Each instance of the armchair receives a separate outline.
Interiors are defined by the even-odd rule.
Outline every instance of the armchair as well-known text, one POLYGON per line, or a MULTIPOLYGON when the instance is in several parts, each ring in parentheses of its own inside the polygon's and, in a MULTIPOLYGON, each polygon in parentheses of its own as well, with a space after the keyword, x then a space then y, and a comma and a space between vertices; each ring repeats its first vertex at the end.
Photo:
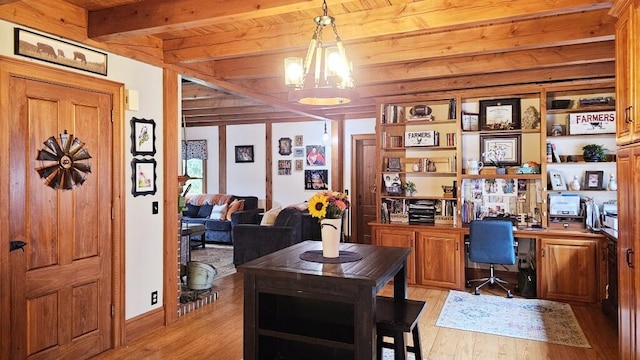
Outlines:
POLYGON ((467 287, 471 287, 471 282, 483 282, 475 288, 475 296, 480 294, 479 288, 487 284, 496 284, 506 291, 508 299, 513 297, 511 290, 507 289, 503 284, 509 283, 495 276, 494 271, 494 264, 508 265, 512 265, 516 263, 515 244, 513 233, 513 225, 510 221, 494 220, 475 220, 470 223, 469 236, 469 260, 474 262, 490 264, 490 276, 486 278, 469 280, 467 282, 467 287))
POLYGON ((234 249, 233 262, 236 266, 257 258, 287 247, 302 241, 302 212, 295 208, 285 208, 277 215, 274 226, 264 226, 256 224, 239 224, 233 227, 233 237, 234 249))

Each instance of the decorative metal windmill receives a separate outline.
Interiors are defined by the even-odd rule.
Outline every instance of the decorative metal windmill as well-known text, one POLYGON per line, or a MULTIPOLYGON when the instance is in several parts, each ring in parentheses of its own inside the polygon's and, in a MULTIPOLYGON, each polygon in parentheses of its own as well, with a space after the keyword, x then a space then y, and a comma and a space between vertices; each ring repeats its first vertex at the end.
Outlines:
POLYGON ((45 184, 54 189, 70 190, 77 186, 82 185, 86 179, 86 174, 91 172, 91 164, 79 162, 92 158, 87 149, 82 149, 85 144, 77 138, 74 138, 73 134, 68 134, 65 129, 59 138, 60 142, 53 136, 49 137, 44 143, 45 149, 38 150, 37 160, 40 160, 42 165, 36 169, 41 178, 45 179, 45 184))

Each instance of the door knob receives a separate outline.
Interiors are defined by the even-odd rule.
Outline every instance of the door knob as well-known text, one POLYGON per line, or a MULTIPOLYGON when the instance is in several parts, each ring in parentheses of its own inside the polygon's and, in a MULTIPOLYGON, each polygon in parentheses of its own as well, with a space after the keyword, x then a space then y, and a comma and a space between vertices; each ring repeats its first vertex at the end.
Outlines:
POLYGON ((24 247, 26 244, 25 242, 21 241, 10 241, 10 251, 21 249, 24 251, 24 247))

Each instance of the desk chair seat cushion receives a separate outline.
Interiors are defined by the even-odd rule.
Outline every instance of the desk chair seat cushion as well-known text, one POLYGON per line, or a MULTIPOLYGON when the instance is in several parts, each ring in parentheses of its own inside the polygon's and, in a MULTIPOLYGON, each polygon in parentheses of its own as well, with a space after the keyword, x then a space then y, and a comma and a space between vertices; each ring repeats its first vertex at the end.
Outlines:
POLYGON ((513 226, 511 222, 507 221, 499 221, 493 220, 489 221, 475 220, 470 223, 469 240, 469 259, 474 262, 483 263, 507 265, 512 265, 516 263, 516 256, 514 246, 513 226))

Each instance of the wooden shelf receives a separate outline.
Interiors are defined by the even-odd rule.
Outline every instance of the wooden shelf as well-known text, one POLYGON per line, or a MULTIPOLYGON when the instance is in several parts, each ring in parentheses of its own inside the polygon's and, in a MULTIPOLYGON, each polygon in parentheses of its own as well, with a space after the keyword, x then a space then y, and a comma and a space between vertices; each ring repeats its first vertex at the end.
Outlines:
POLYGON ((531 179, 533 180, 540 179, 541 174, 489 174, 469 175, 465 174, 460 176, 463 179, 531 179))
POLYGON ((605 105, 607 106, 591 106, 578 108, 560 109, 547 109, 547 115, 560 114, 578 113, 585 112, 610 111, 615 111, 615 106, 611 106, 605 105))
POLYGON ((411 150, 422 151, 429 150, 427 151, 448 150, 456 150, 456 146, 420 146, 406 147, 402 146, 404 147, 386 147, 381 150, 386 151, 394 151, 411 150))

